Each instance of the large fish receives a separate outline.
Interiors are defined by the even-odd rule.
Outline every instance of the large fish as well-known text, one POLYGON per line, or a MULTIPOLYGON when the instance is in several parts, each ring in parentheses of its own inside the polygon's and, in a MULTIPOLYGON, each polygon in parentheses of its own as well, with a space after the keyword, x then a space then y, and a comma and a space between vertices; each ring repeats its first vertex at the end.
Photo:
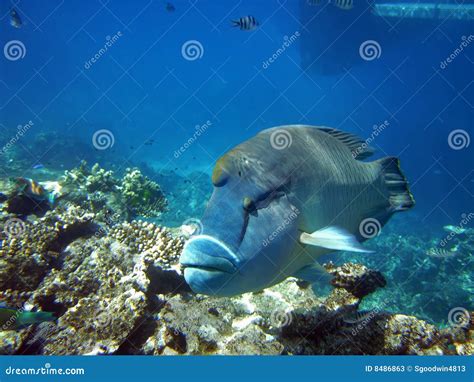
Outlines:
POLYGON ((370 252, 359 243, 375 235, 394 213, 412 208, 414 201, 396 158, 389 157, 370 162, 361 161, 374 153, 362 140, 353 135, 331 128, 296 125, 278 127, 266 130, 231 150, 217 161, 212 176, 214 190, 201 222, 203 230, 186 242, 180 261, 186 281, 196 293, 220 296, 230 296, 252 291, 257 291, 276 284, 291 276, 312 282, 328 275, 317 262, 318 255, 340 250, 370 252))

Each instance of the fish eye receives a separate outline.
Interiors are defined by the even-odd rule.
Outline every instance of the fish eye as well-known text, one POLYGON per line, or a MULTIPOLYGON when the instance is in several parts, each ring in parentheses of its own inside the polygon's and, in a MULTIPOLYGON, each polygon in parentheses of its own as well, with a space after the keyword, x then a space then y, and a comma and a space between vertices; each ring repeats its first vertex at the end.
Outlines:
POLYGON ((243 200, 243 208, 248 211, 251 211, 255 209, 255 204, 253 200, 249 197, 244 197, 243 200))

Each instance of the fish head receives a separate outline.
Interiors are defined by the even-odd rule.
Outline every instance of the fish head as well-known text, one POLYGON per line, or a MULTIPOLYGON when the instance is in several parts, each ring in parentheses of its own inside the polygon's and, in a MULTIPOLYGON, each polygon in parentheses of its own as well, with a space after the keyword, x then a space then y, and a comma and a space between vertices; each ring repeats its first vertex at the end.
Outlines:
POLYGON ((212 178, 214 190, 201 221, 201 230, 186 243, 180 259, 186 281, 194 292, 216 296, 231 296, 253 291, 257 291, 277 283, 289 276, 287 271, 292 260, 291 255, 296 242, 299 216, 297 208, 290 203, 286 181, 276 183, 270 172, 261 172, 269 165, 259 160, 260 155, 252 156, 240 150, 233 150, 217 161, 212 178))

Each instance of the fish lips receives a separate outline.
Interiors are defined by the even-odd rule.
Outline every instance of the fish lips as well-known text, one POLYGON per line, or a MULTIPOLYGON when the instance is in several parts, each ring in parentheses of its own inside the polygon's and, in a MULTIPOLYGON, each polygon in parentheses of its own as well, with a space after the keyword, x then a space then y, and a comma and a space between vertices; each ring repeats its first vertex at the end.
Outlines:
POLYGON ((211 236, 204 235, 200 235, 192 238, 186 243, 180 258, 180 263, 183 268, 192 268, 199 269, 210 272, 220 272, 232 274, 237 272, 237 267, 235 263, 236 257, 234 253, 223 243, 211 236))
POLYGON ((238 268, 235 261, 235 254, 226 246, 218 240, 212 237, 204 235, 200 235, 193 238, 186 243, 180 258, 180 263, 184 270, 184 276, 186 281, 194 292, 209 295, 221 296, 225 295, 224 288, 238 272, 238 268))

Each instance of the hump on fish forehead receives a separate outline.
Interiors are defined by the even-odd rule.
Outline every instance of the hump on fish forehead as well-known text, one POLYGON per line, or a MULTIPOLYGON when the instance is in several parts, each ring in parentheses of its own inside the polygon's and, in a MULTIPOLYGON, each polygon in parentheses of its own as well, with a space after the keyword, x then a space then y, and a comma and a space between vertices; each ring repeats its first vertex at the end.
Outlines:
POLYGON ((237 148, 234 148, 219 158, 216 163, 212 175, 212 182, 214 186, 219 187, 225 185, 231 174, 237 172, 238 174, 240 170, 236 167, 236 161, 241 153, 241 150, 237 148))

